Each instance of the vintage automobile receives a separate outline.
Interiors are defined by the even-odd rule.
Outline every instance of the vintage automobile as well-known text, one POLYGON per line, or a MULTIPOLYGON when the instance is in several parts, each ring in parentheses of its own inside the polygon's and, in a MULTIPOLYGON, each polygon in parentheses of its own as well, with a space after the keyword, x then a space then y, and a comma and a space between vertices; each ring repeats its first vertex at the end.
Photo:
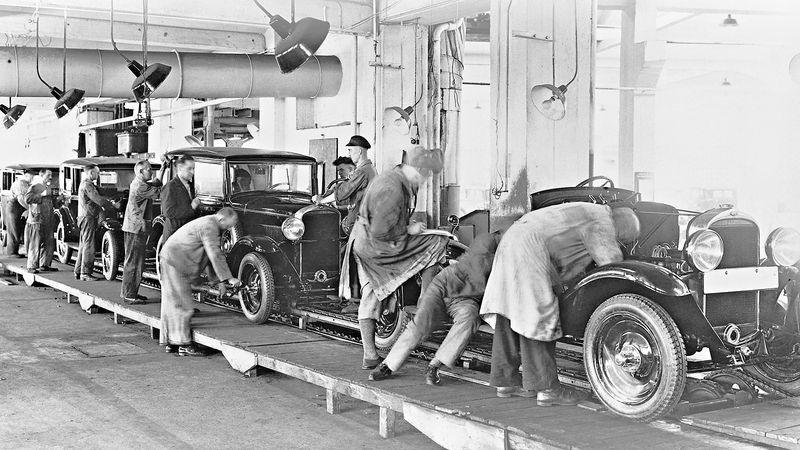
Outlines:
MULTIPOLYGON (((192 147, 169 152, 166 157, 173 159, 181 155, 191 155, 195 161, 194 183, 196 194, 201 201, 200 214, 210 214, 224 206, 232 207, 239 215, 239 225, 223 236, 223 247, 231 270, 245 284, 237 300, 217 299, 223 306, 241 310, 250 321, 264 324, 274 313, 358 329, 356 314, 341 314, 342 305, 338 295, 341 249, 347 241, 340 228, 341 212, 331 206, 315 204, 311 198, 325 185, 323 165, 310 156, 290 152, 243 148, 192 147)), ((403 307, 415 304, 419 293, 419 281, 413 278, 399 289, 379 324, 377 343, 382 348, 390 347, 405 327, 410 317, 403 307)), ((157 217, 153 224, 153 233, 149 238, 150 245, 161 244, 159 237, 163 229, 163 217, 157 217)), ((165 182, 174 175, 171 166, 165 172, 165 182)))
MULTIPOLYGON (((15 180, 27 170, 32 169, 38 171, 44 169, 48 169, 52 170, 53 174, 51 181, 51 186, 55 187, 54 194, 58 194, 59 178, 58 166, 54 165, 40 164, 19 164, 15 165, 10 165, 0 169, 0 245, 4 245, 7 232, 5 222, 2 218, 7 202, 11 201, 10 189, 15 180)), ((25 220, 23 216, 23 225, 25 220)))
POLYGON ((594 177, 575 187, 545 190, 530 195, 533 210, 566 202, 588 202, 631 206, 641 220, 642 229, 638 241, 624 249, 624 262, 589 269, 577 279, 568 282, 559 298, 563 331, 567 339, 582 342, 586 375, 596 395, 612 412, 637 420, 652 420, 670 412, 681 399, 688 373, 733 368, 738 368, 765 388, 786 395, 800 395, 800 310, 794 281, 797 271, 793 266, 800 260, 800 232, 780 227, 769 234, 762 253, 761 233, 754 218, 727 204, 704 212, 684 211, 663 203, 640 201, 636 192, 617 188, 606 177, 594 177), (686 229, 682 232, 678 221, 681 216, 691 216, 686 229), (603 186, 591 186, 599 180, 603 186))
MULTIPOLYGON (((63 264, 69 264, 73 251, 77 250, 79 237, 78 221, 78 189, 80 185, 84 168, 89 164, 96 164, 100 170, 100 176, 97 183, 99 193, 114 204, 114 210, 103 210, 100 217, 95 249, 99 250, 103 276, 108 280, 113 280, 118 276, 120 263, 124 260, 124 241, 121 229, 131 181, 134 179, 134 166, 142 158, 121 156, 99 156, 67 160, 60 165, 61 191, 65 198, 63 206, 56 210, 57 225, 56 230, 56 256, 63 264)), ((158 170, 161 164, 151 161, 154 170, 158 170)), ((154 210, 159 207, 154 205, 154 210)))

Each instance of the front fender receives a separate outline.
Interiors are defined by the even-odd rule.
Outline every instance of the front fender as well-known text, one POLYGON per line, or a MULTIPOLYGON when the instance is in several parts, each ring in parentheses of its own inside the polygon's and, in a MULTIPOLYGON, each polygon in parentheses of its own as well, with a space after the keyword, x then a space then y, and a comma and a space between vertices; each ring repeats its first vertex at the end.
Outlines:
POLYGON ((100 223, 101 227, 107 230, 119 230, 121 229, 121 225, 118 219, 103 219, 100 223))
POLYGON ((564 334, 579 337, 583 336, 588 320, 599 305, 615 295, 628 293, 641 295, 648 298, 664 308, 675 322, 682 334, 689 354, 707 345, 715 361, 726 362, 730 353, 705 317, 687 285, 674 273, 663 267, 642 261, 630 260, 603 266, 589 273, 559 299, 561 321, 564 334))
POLYGON ((253 252, 266 255, 278 253, 279 249, 278 244, 274 239, 263 236, 245 236, 235 242, 228 255, 227 259, 230 266, 234 271, 238 270, 239 265, 246 254, 253 252))

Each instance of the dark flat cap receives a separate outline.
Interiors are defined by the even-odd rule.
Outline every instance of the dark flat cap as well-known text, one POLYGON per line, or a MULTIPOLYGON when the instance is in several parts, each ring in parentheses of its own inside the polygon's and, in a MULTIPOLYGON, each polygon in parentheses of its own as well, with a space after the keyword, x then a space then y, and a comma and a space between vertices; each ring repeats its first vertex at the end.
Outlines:
POLYGON ((353 135, 350 139, 346 146, 347 147, 354 147, 352 146, 361 147, 367 149, 371 149, 371 146, 367 139, 359 135, 353 135))
POLYGON ((405 163, 411 166, 421 169, 427 169, 432 171, 435 173, 439 173, 443 167, 443 155, 441 149, 428 150, 418 145, 407 152, 405 163))
POLYGON ((336 158, 333 162, 333 165, 339 167, 337 166, 345 164, 349 165, 356 166, 356 165, 353 160, 349 157, 343 156, 344 157, 340 157, 336 158))

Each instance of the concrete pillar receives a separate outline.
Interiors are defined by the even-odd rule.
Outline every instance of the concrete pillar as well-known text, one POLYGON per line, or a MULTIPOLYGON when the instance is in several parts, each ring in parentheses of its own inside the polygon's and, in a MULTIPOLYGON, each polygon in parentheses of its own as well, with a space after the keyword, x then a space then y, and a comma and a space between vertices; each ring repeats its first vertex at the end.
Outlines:
POLYGON ((656 6, 654 0, 642 0, 634 2, 621 12, 620 84, 619 131, 619 171, 617 185, 631 190, 636 187, 636 174, 651 174, 654 170, 655 135, 655 90, 665 59, 665 42, 655 41, 656 23, 656 6))

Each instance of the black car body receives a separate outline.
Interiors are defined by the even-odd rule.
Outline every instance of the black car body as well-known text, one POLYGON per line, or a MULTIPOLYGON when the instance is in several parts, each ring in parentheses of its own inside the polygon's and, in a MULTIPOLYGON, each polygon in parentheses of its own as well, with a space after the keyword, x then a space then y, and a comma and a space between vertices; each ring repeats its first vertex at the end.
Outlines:
MULTIPOLYGON (((134 178, 134 166, 142 158, 119 156, 99 156, 66 160, 60 166, 61 193, 65 198, 65 202, 56 212, 57 223, 56 234, 56 255, 62 263, 68 264, 73 252, 79 245, 78 212, 78 191, 82 178, 83 171, 88 164, 96 164, 101 172, 97 183, 98 193, 114 204, 115 208, 104 208, 98 222, 97 240, 95 248, 100 252, 103 276, 109 280, 115 279, 119 272, 119 266, 124 258, 123 234, 121 230, 125 208, 127 203, 130 185, 134 178)), ((158 170, 159 164, 151 161, 154 170, 158 170)), ((158 209, 157 201, 152 208, 158 209)))
POLYGON ((800 335, 797 299, 792 279, 797 272, 793 266, 800 257, 800 233, 782 227, 771 233, 762 256, 761 234, 755 219, 727 204, 701 213, 684 211, 663 203, 639 201, 636 192, 612 187, 592 187, 583 182, 579 187, 554 189, 531 194, 532 210, 574 201, 630 206, 639 218, 642 230, 638 241, 624 249, 625 261, 588 269, 582 276, 567 283, 560 297, 560 313, 564 335, 583 341, 585 368, 595 393, 613 412, 640 420, 650 420, 669 412, 681 398, 688 372, 736 367, 780 391, 795 395, 800 394, 800 335), (708 357, 687 361, 687 356, 700 355, 706 348, 708 357), (679 225, 681 216, 691 217, 685 230, 679 225))
MULTIPOLYGON (((15 165, 10 165, 0 169, 0 246, 5 244, 7 231, 5 221, 3 217, 8 202, 13 201, 10 190, 12 185, 16 179, 30 169, 36 170, 37 172, 44 169, 48 169, 52 171, 52 178, 50 184, 53 188, 54 195, 58 194, 59 167, 55 165, 39 164, 17 164, 15 165)), ((25 218, 22 217, 22 222, 24 226, 25 218)), ((21 241, 25 239, 20 236, 21 241)))

